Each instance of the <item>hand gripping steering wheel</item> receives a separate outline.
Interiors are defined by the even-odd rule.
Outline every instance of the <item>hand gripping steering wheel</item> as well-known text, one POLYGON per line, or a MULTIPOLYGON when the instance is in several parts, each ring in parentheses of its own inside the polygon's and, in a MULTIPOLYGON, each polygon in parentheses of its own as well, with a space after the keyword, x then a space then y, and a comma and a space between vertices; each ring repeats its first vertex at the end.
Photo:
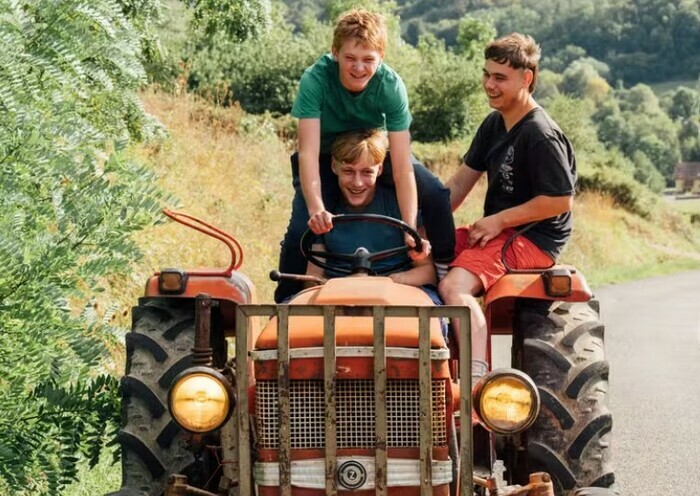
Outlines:
MULTIPOLYGON (((371 268, 372 263, 399 254, 406 253, 413 248, 405 245, 371 253, 367 249, 360 247, 352 254, 333 253, 326 251, 312 249, 313 244, 320 236, 307 229, 301 238, 301 250, 306 259, 311 263, 321 268, 343 275, 349 275, 363 272, 374 275, 386 275, 400 270, 412 264, 412 260, 409 258, 377 271, 371 268), (352 268, 348 269, 346 264, 350 264, 352 268), (320 260, 322 257, 325 261, 320 260)), ((417 232, 407 224, 398 219, 378 214, 341 214, 333 217, 333 224, 361 222, 368 222, 388 225, 408 234, 415 240, 415 250, 422 251, 422 240, 417 232)))

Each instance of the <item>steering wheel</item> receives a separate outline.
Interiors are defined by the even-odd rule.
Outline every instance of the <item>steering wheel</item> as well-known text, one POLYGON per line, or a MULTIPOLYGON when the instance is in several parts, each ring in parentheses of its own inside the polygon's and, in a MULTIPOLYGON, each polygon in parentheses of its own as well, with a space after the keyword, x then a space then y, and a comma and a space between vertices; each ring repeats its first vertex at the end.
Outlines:
MULTIPOLYGON (((371 268, 372 263, 399 254, 406 253, 413 248, 405 245, 371 253, 367 249, 360 247, 352 254, 333 253, 326 251, 312 249, 313 244, 320 236, 307 229, 304 233, 301 240, 301 250, 306 259, 311 263, 323 269, 344 275, 349 275, 362 272, 374 275, 385 275, 402 269, 412 264, 412 259, 408 259, 376 271, 371 268), (337 263, 332 262, 341 262, 350 263, 352 268, 348 268, 337 263), (320 260, 322 257, 325 261, 320 260)), ((419 234, 411 227, 399 219, 377 214, 341 214, 333 217, 334 226, 338 224, 360 222, 368 222, 388 225, 408 234, 415 240, 415 250, 422 251, 422 240, 419 234)))

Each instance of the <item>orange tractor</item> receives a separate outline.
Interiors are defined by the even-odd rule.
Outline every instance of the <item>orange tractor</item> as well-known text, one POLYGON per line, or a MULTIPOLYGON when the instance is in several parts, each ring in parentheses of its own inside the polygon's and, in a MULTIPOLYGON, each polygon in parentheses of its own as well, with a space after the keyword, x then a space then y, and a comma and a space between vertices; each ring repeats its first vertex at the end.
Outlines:
MULTIPOLYGON (((147 280, 145 295, 133 310, 133 329, 126 337, 127 359, 123 389, 123 428, 118 437, 122 450, 123 485, 114 495, 411 495, 587 495, 616 493, 594 488, 614 485, 609 452, 610 415, 606 407, 607 365, 597 305, 581 273, 561 265, 545 271, 507 274, 484 296, 489 333, 512 335, 512 368, 493 369, 471 390, 469 309, 435 305, 421 289, 394 283, 390 278, 372 274, 372 263, 388 253, 329 254, 312 251, 312 235, 305 235, 302 248, 310 262, 333 268, 337 260, 353 263, 350 277, 320 280, 284 305, 258 305, 251 280, 238 271, 244 254, 232 236, 192 216, 166 210, 171 219, 225 242, 233 257, 228 268, 220 270, 163 269, 147 280), (456 350, 441 330, 441 318, 461 319, 460 350, 456 350)), ((420 240, 417 233, 397 219, 383 218, 380 222, 389 223, 420 240)), ((278 277, 314 278, 276 273, 278 277)), ((354 217, 345 221, 377 221, 354 217)), ((408 249, 398 246, 391 254, 408 249)))

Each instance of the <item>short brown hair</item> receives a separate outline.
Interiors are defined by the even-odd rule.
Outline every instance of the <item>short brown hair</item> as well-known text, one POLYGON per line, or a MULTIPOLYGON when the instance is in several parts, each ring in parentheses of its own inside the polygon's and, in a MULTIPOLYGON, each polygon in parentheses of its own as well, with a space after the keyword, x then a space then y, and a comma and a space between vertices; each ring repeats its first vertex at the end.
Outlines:
POLYGON ((513 32, 508 35, 493 41, 486 46, 485 53, 485 59, 494 61, 501 64, 507 63, 512 67, 516 69, 528 69, 532 71, 533 75, 533 79, 528 89, 530 93, 534 92, 536 86, 538 74, 538 65, 541 55, 541 51, 539 46, 531 36, 513 32))
POLYGON ((331 147, 331 154, 334 161, 341 163, 354 163, 361 159, 367 153, 375 164, 382 164, 386 156, 388 145, 388 139, 384 130, 374 129, 347 132, 337 136, 331 147))
POLYGON ((342 13, 335 21, 335 26, 333 38, 333 48, 337 51, 339 51, 344 42, 350 39, 353 39, 366 46, 378 51, 383 58, 387 42, 387 31, 384 16, 378 13, 370 12, 363 9, 354 9, 342 13))

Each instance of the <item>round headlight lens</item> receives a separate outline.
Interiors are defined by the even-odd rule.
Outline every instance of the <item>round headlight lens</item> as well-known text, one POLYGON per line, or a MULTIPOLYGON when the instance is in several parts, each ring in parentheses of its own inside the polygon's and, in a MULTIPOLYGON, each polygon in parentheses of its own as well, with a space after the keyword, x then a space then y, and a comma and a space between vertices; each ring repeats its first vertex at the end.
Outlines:
POLYGON ((535 386, 531 379, 521 372, 515 370, 501 371, 496 370, 486 376, 483 381, 481 387, 477 389, 475 401, 479 416, 489 429, 502 434, 512 434, 524 430, 533 423, 539 411, 539 395, 535 386))
POLYGON ((227 419, 231 410, 231 402, 228 385, 224 377, 213 371, 209 372, 187 372, 175 381, 170 391, 169 400, 170 413, 175 421, 186 430, 197 433, 203 433, 211 431, 221 426, 227 419))

